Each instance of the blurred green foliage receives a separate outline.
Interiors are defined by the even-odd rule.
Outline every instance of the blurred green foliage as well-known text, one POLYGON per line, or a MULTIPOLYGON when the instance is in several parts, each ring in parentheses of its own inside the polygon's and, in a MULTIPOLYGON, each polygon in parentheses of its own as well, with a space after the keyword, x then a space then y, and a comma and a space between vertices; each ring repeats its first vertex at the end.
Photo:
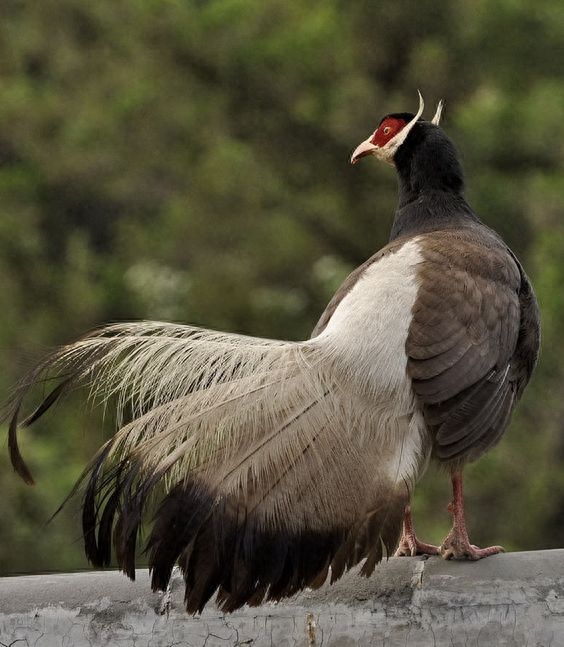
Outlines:
MULTIPOLYGON (((564 77, 564 6, 560 0, 496 0, 358 2, 278 0, 97 0, 91 4, 76 0, 4 0, 0 5, 0 348, 4 362, 0 385, 4 393, 44 351, 106 321, 143 318, 176 320, 250 334, 291 339, 306 338, 333 291, 348 272, 386 242, 395 204, 394 170, 370 161, 352 169, 347 162, 351 149, 371 132, 384 113, 416 108, 416 87, 427 97, 429 118, 439 97, 446 100, 444 125, 462 150, 471 205, 516 249, 535 284, 542 307, 544 353, 535 377, 501 446, 467 470, 467 498, 472 541, 529 549, 564 545, 564 216, 564 77)), ((0 574, 85 567, 75 504, 45 525, 111 426, 81 409, 79 398, 58 408, 21 441, 40 485, 30 490, 13 475, 4 451, 0 455, 0 574)), ((424 539, 439 541, 450 525, 445 509, 451 491, 447 476, 432 468, 416 494, 416 521, 424 539)))

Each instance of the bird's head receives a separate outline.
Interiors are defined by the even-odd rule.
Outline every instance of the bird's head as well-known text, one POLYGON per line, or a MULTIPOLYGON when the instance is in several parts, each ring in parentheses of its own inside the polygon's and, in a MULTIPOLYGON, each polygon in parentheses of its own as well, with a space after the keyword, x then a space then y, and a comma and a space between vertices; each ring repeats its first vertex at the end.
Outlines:
MULTIPOLYGON (((355 149, 351 157, 351 163, 356 164, 360 158, 369 155, 373 155, 385 162, 393 164, 395 155, 407 138, 409 134, 420 119, 424 109, 424 100, 419 92, 419 108, 416 114, 408 113, 395 113, 384 116, 375 131, 355 149)), ((438 125, 440 121, 443 105, 441 100, 431 123, 438 125)))

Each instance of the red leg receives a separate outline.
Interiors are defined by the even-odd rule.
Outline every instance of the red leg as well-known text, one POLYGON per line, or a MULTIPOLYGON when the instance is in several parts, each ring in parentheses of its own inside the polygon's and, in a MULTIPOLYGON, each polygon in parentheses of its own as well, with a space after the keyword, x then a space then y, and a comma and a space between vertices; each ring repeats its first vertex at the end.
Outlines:
POLYGON ((451 530, 441 545, 439 549, 441 556, 445 559, 459 559, 478 560, 485 557, 505 551, 502 546, 493 546, 485 548, 478 548, 477 546, 470 544, 466 527, 463 496, 462 475, 461 471, 452 473, 453 499, 447 508, 453 514, 453 525, 451 530))
POLYGON ((404 556, 429 555, 438 555, 439 551, 438 547, 418 541, 414 531, 410 505, 407 505, 404 512, 403 532, 399 542, 398 547, 394 555, 395 557, 404 556))

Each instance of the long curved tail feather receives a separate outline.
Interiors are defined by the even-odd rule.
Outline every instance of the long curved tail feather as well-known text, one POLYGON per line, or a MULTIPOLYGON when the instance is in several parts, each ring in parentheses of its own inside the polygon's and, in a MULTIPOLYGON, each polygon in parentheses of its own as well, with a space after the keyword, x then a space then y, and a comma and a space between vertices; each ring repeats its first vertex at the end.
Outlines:
POLYGON ((80 384, 87 385, 91 402, 105 406, 115 398, 119 430, 100 450, 84 473, 83 529, 86 554, 95 566, 109 565, 113 542, 119 567, 133 579, 140 526, 149 509, 156 509, 147 545, 153 588, 165 589, 176 561, 185 573, 187 610, 199 612, 217 590, 217 601, 224 610, 287 596, 306 586, 320 586, 330 569, 332 580, 365 558, 364 573, 368 575, 385 552, 392 550, 401 530, 401 514, 408 494, 405 486, 396 482, 385 467, 390 454, 382 440, 383 403, 368 399, 338 373, 330 344, 321 337, 300 343, 260 339, 165 323, 141 322, 108 326, 52 353, 24 380, 10 404, 9 450, 14 468, 26 482, 34 481, 17 445, 17 428, 34 423, 61 397, 80 384), (29 416, 18 425, 24 398, 35 383, 53 380, 57 384, 29 416))

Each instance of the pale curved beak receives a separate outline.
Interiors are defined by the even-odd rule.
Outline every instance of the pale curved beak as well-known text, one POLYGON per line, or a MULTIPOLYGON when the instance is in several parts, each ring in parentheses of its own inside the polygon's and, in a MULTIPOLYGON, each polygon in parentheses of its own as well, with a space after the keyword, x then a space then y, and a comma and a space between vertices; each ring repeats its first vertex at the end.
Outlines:
POLYGON ((356 164, 360 158, 370 154, 379 148, 371 142, 372 134, 368 139, 359 144, 352 154, 351 159, 351 164, 356 164))

